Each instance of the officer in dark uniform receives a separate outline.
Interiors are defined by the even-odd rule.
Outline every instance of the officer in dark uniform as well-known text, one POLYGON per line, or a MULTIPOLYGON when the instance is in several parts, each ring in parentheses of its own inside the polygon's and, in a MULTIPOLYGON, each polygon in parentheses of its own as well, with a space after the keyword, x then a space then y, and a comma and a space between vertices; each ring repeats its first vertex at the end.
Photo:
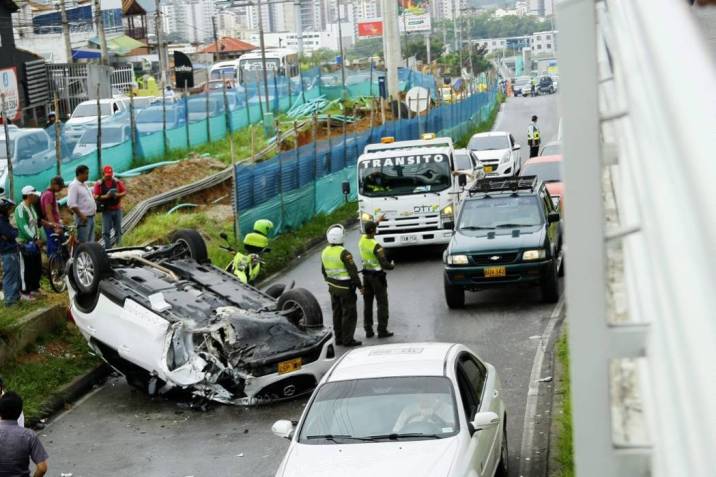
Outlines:
POLYGON ((378 338, 384 338, 390 337, 395 334, 387 330, 389 315, 389 310, 387 290, 387 279, 385 270, 394 270, 394 264, 386 259, 384 250, 375 238, 377 223, 370 220, 364 224, 364 232, 359 241, 359 249, 363 264, 364 290, 364 327, 367 338, 372 338, 374 334, 373 327, 373 299, 376 299, 377 304, 378 338))
POLYGON ((333 325, 336 343, 348 347, 358 346, 363 343, 354 339, 354 334, 357 322, 356 293, 357 288, 363 295, 363 286, 351 253, 343 247, 344 239, 344 230, 342 225, 333 225, 328 228, 326 236, 329 244, 322 252, 322 274, 329 287, 333 316, 333 325))

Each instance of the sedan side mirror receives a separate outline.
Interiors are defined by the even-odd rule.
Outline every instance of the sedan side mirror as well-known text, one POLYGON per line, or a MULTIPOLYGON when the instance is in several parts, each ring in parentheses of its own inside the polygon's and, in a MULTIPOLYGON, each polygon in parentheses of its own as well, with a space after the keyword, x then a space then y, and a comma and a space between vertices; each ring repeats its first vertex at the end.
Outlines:
POLYGON ((547 219, 549 223, 559 222, 560 218, 560 216, 559 212, 550 212, 548 215, 547 219))
POLYGON ((274 435, 284 438, 289 439, 293 437, 295 427, 293 422, 289 420, 278 420, 273 424, 271 429, 274 435))
POLYGON ((516 151, 521 149, 521 146, 519 144, 515 144, 512 149, 516 151))
POLYGON ((477 431, 489 429, 497 426, 501 421, 501 419, 496 413, 489 411, 485 412, 480 412, 476 414, 471 424, 474 430, 477 431))

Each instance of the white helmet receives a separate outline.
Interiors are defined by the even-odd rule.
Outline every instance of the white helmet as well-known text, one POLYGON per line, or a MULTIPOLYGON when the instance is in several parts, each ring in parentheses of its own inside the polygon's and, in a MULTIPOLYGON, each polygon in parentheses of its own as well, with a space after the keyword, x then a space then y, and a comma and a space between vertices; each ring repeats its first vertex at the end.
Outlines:
POLYGON ((334 245, 338 245, 343 244, 344 240, 344 227, 339 224, 334 224, 329 227, 327 231, 326 236, 328 243, 334 245))

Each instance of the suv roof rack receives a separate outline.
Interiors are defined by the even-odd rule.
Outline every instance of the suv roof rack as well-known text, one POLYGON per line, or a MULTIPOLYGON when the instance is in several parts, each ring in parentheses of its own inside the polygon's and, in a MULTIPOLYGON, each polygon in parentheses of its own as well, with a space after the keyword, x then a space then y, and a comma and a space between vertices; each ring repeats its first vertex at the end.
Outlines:
POLYGON ((537 188, 538 182, 537 176, 533 175, 531 176, 508 177, 488 178, 478 180, 470 190, 470 194, 479 193, 502 192, 516 192, 520 190, 528 190, 533 191, 537 188))

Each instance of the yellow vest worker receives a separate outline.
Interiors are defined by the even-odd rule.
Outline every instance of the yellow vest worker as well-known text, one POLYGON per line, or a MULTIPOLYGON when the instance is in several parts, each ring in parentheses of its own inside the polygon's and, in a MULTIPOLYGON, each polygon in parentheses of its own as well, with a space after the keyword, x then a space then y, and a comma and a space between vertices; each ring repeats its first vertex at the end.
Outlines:
POLYGON ((328 228, 326 236, 329 244, 323 251, 321 256, 323 276, 329 287, 332 308, 334 333, 337 344, 349 347, 358 346, 363 343, 354 339, 354 334, 357 321, 356 294, 356 288, 363 292, 363 286, 351 253, 343 247, 344 235, 344 228, 340 225, 333 225, 328 228))
POLYGON ((388 330, 389 308, 387 290, 387 278, 385 270, 393 269, 394 265, 386 259, 384 250, 374 237, 377 229, 377 223, 371 221, 364 224, 364 232, 359 241, 359 249, 363 265, 364 291, 364 327, 367 339, 374 336, 373 325, 373 299, 376 299, 377 305, 378 337, 383 339, 394 335, 388 330))

